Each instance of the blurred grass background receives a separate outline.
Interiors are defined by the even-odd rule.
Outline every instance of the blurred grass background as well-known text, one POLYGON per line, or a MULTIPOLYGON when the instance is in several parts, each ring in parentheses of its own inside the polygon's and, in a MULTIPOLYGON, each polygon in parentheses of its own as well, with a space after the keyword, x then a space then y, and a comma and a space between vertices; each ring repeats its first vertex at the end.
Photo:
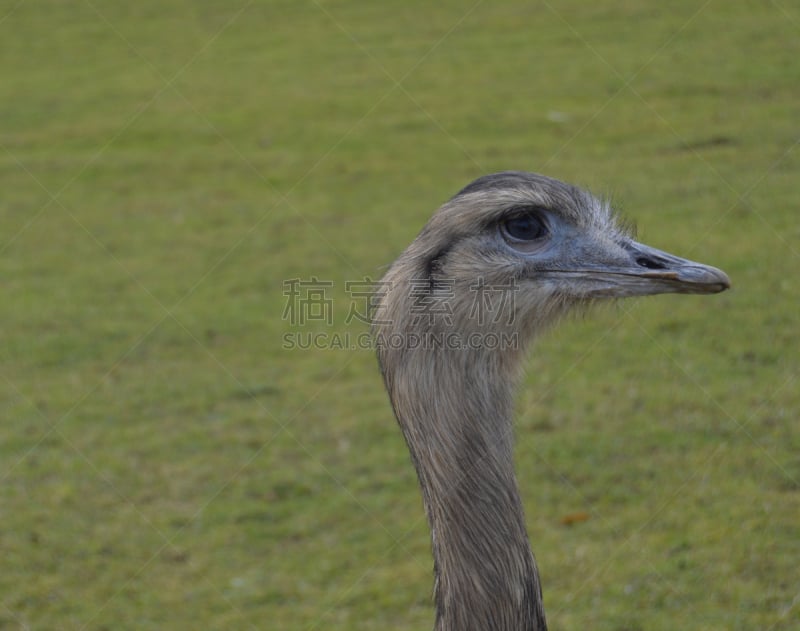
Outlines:
POLYGON ((351 1, 91 2, 0 1, 0 519, 0 629, 425 629, 433 624, 428 534, 415 477, 369 350, 283 349, 287 332, 364 333, 366 326, 348 320, 346 281, 379 276, 441 202, 480 174, 511 168, 543 172, 611 196, 649 244, 724 268, 735 289, 711 298, 667 296, 620 304, 559 328, 538 345, 518 407, 518 469, 552 629, 794 629, 800 622, 800 486, 798 273, 800 232, 797 216, 800 79, 800 9, 788 0, 649 3, 640 1, 360 2, 351 1), (333 327, 294 327, 284 319, 283 280, 312 277, 332 281, 333 327))

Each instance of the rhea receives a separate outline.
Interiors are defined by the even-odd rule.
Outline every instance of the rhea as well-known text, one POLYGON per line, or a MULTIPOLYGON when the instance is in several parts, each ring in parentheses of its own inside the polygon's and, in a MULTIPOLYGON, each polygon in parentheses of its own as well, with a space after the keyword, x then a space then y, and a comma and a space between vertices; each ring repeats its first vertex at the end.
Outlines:
POLYGON ((373 323, 380 367, 391 402, 415 466, 431 533, 435 580, 436 631, 538 631, 547 629, 539 573, 530 545, 513 464, 512 407, 525 351, 537 334, 569 311, 602 299, 667 293, 712 294, 729 288, 728 276, 719 269, 690 261, 636 242, 615 217, 608 204, 577 187, 544 176, 525 172, 504 172, 478 178, 440 207, 406 250, 391 265, 379 286, 373 323))

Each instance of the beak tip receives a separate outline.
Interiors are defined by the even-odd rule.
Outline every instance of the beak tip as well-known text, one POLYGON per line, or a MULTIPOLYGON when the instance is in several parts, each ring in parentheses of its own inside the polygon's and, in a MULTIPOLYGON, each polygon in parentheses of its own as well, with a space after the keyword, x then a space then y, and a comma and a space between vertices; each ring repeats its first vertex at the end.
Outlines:
POLYGON ((731 282, 726 273, 714 267, 694 263, 675 270, 658 271, 648 272, 642 276, 656 280, 669 281, 676 293, 683 293, 712 294, 721 292, 731 288, 731 282))
POLYGON ((708 266, 706 269, 707 280, 699 281, 703 284, 706 284, 709 288, 711 293, 719 293, 731 288, 731 283, 727 274, 720 269, 708 266))

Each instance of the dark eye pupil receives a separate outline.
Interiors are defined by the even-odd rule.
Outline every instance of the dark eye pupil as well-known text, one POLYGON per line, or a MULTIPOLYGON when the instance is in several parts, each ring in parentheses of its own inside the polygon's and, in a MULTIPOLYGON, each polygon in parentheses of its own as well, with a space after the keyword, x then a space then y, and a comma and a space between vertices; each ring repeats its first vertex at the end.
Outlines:
POLYGON ((505 224, 505 228, 507 232, 512 238, 524 241, 530 241, 544 236, 545 232, 545 227, 539 219, 533 216, 528 215, 514 218, 507 220, 505 224))

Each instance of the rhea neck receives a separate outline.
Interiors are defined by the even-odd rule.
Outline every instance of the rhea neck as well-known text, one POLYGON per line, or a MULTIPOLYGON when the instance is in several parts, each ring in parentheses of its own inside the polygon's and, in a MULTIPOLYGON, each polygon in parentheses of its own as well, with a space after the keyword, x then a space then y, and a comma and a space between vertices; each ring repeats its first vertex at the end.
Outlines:
POLYGON ((546 629, 538 572, 528 541, 523 512, 513 466, 512 398, 516 377, 516 353, 504 354, 500 351, 420 348, 411 350, 382 350, 379 354, 390 398, 416 467, 431 532, 435 569, 436 631, 538 631, 546 629))

